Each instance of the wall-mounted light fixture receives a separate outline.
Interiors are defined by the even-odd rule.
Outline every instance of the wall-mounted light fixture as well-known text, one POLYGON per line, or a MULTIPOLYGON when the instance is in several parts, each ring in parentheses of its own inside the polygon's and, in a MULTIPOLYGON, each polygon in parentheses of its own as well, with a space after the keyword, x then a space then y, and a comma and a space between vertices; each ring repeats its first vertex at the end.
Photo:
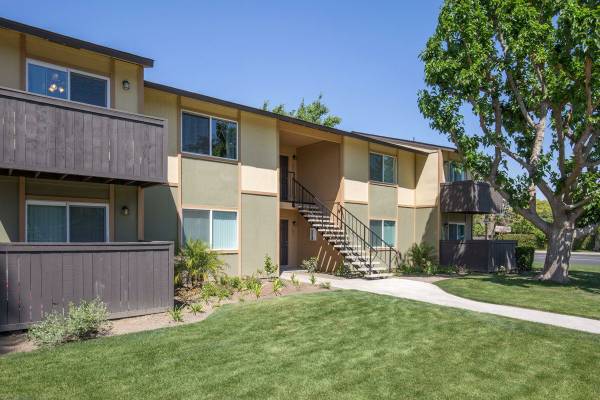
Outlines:
POLYGON ((122 86, 123 90, 128 91, 130 88, 130 82, 127 80, 123 80, 122 82, 122 86))
POLYGON ((292 223, 295 227, 296 224, 296 221, 294 221, 296 220, 292 221, 292 223))
POLYGON ((127 206, 123 206, 121 209, 121 214, 124 216, 128 216, 129 214, 129 208, 127 206))
POLYGON ((293 161, 294 160, 296 160, 296 156, 294 153, 292 156, 293 161))

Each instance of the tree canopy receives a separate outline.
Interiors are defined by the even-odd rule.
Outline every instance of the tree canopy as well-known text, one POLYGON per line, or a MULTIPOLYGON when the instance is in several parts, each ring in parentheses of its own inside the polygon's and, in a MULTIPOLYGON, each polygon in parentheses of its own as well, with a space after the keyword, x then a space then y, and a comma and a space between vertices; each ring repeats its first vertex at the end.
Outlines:
POLYGON ((600 224, 593 214, 600 206, 600 153, 599 138, 600 68, 600 8, 597 0, 446 0, 440 12, 437 28, 420 56, 425 64, 425 80, 427 88, 419 92, 419 108, 433 128, 448 136, 462 155, 466 166, 491 183, 516 211, 549 237, 549 253, 542 278, 566 281, 571 245, 574 239, 593 232, 600 224), (553 222, 541 218, 535 206, 538 190, 548 200, 552 210, 553 222), (472 117, 479 129, 466 129, 472 117))
POLYGON ((280 104, 269 110, 269 100, 264 101, 262 108, 263 110, 300 119, 309 122, 329 127, 335 127, 340 124, 342 120, 340 117, 330 114, 330 110, 322 101, 322 94, 318 95, 317 99, 307 105, 303 99, 302 99, 298 108, 290 111, 287 111, 284 104, 280 104))

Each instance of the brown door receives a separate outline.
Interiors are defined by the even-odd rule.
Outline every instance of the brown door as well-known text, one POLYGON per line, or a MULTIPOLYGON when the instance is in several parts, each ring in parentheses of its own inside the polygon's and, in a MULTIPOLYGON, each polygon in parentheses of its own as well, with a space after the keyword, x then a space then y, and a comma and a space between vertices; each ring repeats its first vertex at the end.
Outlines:
POLYGON ((288 264, 289 235, 288 232, 288 220, 281 219, 280 222, 280 260, 279 262, 280 266, 287 266, 288 264))

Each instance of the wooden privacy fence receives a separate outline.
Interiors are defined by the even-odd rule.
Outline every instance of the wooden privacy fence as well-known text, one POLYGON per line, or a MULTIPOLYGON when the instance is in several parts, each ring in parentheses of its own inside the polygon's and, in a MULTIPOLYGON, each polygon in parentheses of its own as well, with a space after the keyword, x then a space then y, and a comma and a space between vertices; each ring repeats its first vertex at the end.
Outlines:
POLYGON ((499 266, 504 266, 508 272, 517 269, 516 260, 516 241, 500 240, 442 240, 440 243, 440 264, 447 266, 451 265, 458 266, 467 266, 471 271, 480 272, 496 272, 499 266))
POLYGON ((22 243, 0 244, 0 331, 24 329, 53 310, 63 312, 67 310, 69 302, 76 303, 83 299, 91 300, 97 297, 106 303, 112 318, 140 315, 164 311, 173 306, 174 246, 172 242, 124 242, 120 243, 76 243, 62 244, 22 243))

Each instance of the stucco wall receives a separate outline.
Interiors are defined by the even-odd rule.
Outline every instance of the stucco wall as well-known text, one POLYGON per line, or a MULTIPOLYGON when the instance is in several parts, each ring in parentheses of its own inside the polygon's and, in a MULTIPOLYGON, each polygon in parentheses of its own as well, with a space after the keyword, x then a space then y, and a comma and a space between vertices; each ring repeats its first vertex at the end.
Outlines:
POLYGON ((319 233, 316 241, 309 241, 309 232, 310 226, 303 217, 298 224, 298 258, 299 262, 310 257, 317 257, 318 261, 318 268, 320 271, 333 273, 338 263, 342 262, 342 258, 339 254, 319 233))
POLYGON ((349 203, 345 203, 344 206, 346 209, 367 226, 369 225, 369 205, 367 204, 349 203))
POLYGON ((437 208, 417 208, 415 211, 415 242, 420 243, 424 242, 434 247, 437 253, 438 243, 438 234, 439 224, 437 218, 437 208))
POLYGON ((278 193, 278 177, 277 173, 278 159, 278 135, 276 121, 271 118, 267 118, 243 112, 241 115, 241 141, 242 145, 240 149, 241 171, 241 190, 246 191, 270 193, 278 193))
POLYGON ((396 220, 397 214, 397 189, 395 186, 391 186, 374 184, 369 184, 369 219, 385 219, 396 220))
POLYGON ((10 177, 0 177, 0 242, 14 242, 19 240, 19 229, 18 182, 18 178, 10 177))
POLYGON ((296 152, 297 158, 296 162, 298 179, 305 187, 321 200, 329 206, 334 202, 341 198, 340 191, 341 178, 340 167, 340 145, 337 143, 322 141, 317 143, 305 146, 299 147, 296 152))
POLYGON ((233 164, 211 161, 187 158, 182 158, 182 191, 183 207, 190 206, 233 207, 238 207, 239 198, 238 183, 239 170, 237 165, 233 164))
POLYGON ((431 206, 436 205, 439 191, 438 153, 431 153, 427 155, 416 154, 416 181, 415 204, 418 206, 431 206))
POLYGON ((46 179, 26 179, 25 186, 26 195, 45 196, 55 196, 67 198, 72 198, 109 199, 109 185, 107 184, 63 181, 46 179))
POLYGON ((264 262, 264 258, 266 254, 272 258, 274 262, 279 263, 277 256, 277 250, 279 239, 277 236, 277 226, 279 222, 277 218, 277 198, 272 196, 266 196, 246 194, 242 194, 241 199, 241 259, 242 263, 241 270, 242 275, 250 275, 256 272, 257 269, 262 269, 264 262))
POLYGON ((177 96, 172 94, 152 89, 146 88, 144 90, 144 111, 146 115, 159 117, 167 119, 168 123, 168 156, 176 156, 178 152, 179 128, 178 117, 177 96))
POLYGON ((178 191, 177 187, 161 186, 155 186, 144 189, 144 222, 145 240, 159 240, 174 241, 178 246, 178 217, 177 213, 178 191))
POLYGON ((408 207, 398 207, 397 232, 397 248, 400 252, 403 257, 407 251, 415 241, 415 209, 408 207))
POLYGON ((115 185, 115 234, 114 236, 116 241, 137 241, 137 222, 138 210, 137 187, 119 185, 115 185), (126 216, 122 214, 121 210, 124 205, 129 209, 129 214, 126 216))
POLYGON ((21 89, 21 67, 20 44, 19 34, 13 31, 2 29, 0 29, 0 86, 3 86, 16 89, 21 89))
POLYGON ((398 150, 397 163, 398 171, 397 175, 398 179, 398 205, 407 206, 414 206, 415 202, 415 153, 401 150, 398 150))
POLYGON ((368 142, 361 140, 345 137, 342 144, 343 152, 343 169, 342 173, 344 178, 344 201, 369 202, 369 190, 368 186, 369 174, 369 147, 368 142))

